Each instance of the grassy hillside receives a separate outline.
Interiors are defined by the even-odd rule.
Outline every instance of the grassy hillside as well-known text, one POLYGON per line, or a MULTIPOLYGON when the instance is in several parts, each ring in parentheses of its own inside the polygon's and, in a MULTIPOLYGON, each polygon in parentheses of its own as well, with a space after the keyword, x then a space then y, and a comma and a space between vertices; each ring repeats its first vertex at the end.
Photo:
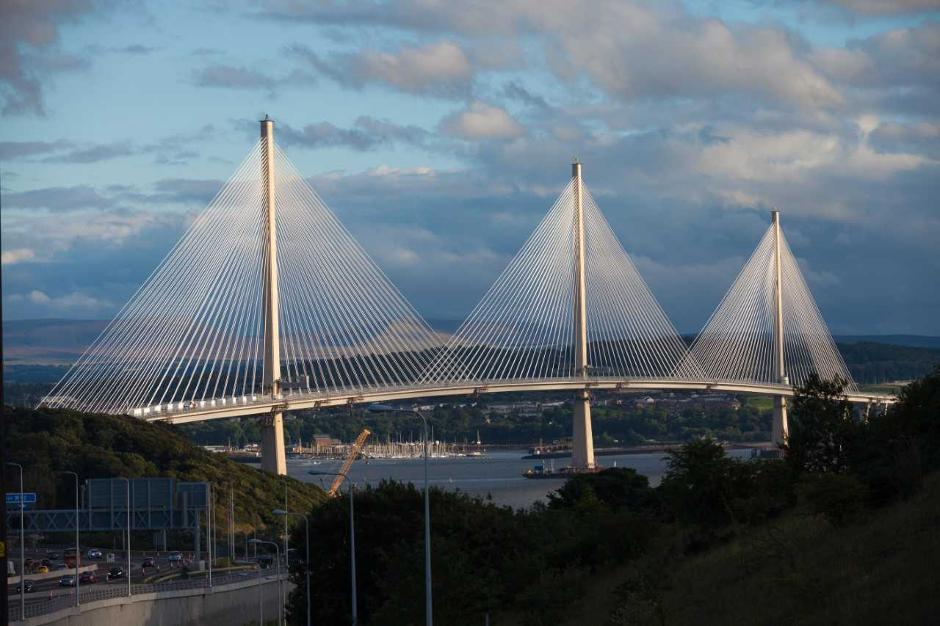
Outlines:
POLYGON ((74 506, 73 477, 56 473, 60 470, 76 471, 82 479, 119 476, 134 477, 172 477, 184 481, 211 481, 219 497, 218 510, 221 519, 226 517, 230 482, 234 486, 236 528, 241 531, 254 529, 274 522, 271 509, 283 508, 286 484, 291 509, 307 510, 325 498, 324 492, 317 486, 286 477, 280 477, 237 463, 193 445, 176 429, 167 425, 145 422, 131 417, 81 413, 65 410, 8 408, 8 449, 3 451, 3 459, 22 464, 25 470, 24 484, 27 491, 37 492, 38 508, 58 508, 74 506))
POLYGON ((663 545, 661 550, 597 582, 580 606, 581 613, 561 622, 573 626, 588 623, 618 625, 672 625, 779 624, 834 625, 929 624, 940 614, 940 576, 936 575, 940 552, 940 472, 926 477, 922 491, 907 501, 866 514, 848 525, 837 526, 800 508, 782 518, 750 530, 726 544, 695 556, 682 556, 681 545, 663 545))

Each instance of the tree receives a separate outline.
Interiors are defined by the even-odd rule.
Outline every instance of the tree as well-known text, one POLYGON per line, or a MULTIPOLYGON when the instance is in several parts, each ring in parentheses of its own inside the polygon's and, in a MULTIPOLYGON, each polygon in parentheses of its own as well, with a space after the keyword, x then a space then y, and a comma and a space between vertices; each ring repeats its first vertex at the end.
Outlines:
POLYGON ((833 380, 823 380, 814 372, 809 377, 805 384, 795 390, 787 439, 783 446, 787 463, 797 472, 818 472, 844 473, 850 468, 859 437, 859 428, 852 418, 852 407, 844 393, 847 382, 839 377, 833 380))

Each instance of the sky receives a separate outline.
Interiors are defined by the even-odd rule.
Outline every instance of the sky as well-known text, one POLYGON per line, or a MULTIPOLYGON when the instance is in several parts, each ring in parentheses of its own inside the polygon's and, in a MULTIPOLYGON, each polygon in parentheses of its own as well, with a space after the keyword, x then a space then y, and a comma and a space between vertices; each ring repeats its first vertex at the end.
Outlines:
POLYGON ((108 319, 132 295, 257 142, 259 118, 276 119, 276 140, 363 247, 425 318, 455 320, 466 316, 514 255, 568 182, 572 157, 582 161, 584 181, 651 290, 681 333, 700 330, 758 243, 776 206, 788 241, 833 334, 940 334, 940 0, 734 0, 726 1, 422 0, 118 2, 87 0, 5 0, 0 7, 0 193, 4 319, 47 318, 108 319))

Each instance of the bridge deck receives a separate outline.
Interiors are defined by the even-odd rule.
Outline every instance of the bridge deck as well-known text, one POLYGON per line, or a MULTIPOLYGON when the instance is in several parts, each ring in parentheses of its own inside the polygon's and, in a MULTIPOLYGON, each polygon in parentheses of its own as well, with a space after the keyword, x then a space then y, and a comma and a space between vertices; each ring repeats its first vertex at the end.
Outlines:
MULTIPOLYGON (((536 391, 583 390, 647 390, 704 391, 792 397, 795 392, 791 386, 778 384, 729 381, 703 381, 671 379, 635 379, 581 378, 575 379, 544 379, 480 382, 466 382, 406 387, 376 387, 358 388, 329 393, 295 393, 276 398, 268 396, 244 396, 191 403, 175 403, 161 406, 158 412, 152 407, 133 410, 133 414, 149 421, 161 421, 176 424, 262 414, 274 411, 284 411, 410 399, 417 398, 536 391)), ((852 403, 892 404, 897 400, 895 396, 854 391, 845 394, 852 403)))

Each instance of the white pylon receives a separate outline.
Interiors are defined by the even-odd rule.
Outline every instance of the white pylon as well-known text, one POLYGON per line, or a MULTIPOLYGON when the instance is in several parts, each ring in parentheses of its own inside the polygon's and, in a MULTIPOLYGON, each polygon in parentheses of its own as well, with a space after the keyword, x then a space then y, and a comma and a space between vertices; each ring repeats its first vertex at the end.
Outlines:
MULTIPOLYGON (((266 252, 264 279, 264 324, 265 340, 264 344, 263 393, 269 393, 275 398, 280 397, 280 347, 277 245, 274 150, 273 128, 275 123, 267 117, 260 122, 263 145, 262 174, 264 193, 266 252)), ((284 446, 283 413, 275 411, 267 416, 262 427, 262 469, 281 475, 286 475, 286 454, 284 446)))
MULTIPOLYGON (((575 376, 587 379, 588 373, 587 317, 586 313, 584 227, 583 200, 581 173, 581 164, 576 160, 572 165, 572 173, 575 209, 575 234, 576 248, 575 252, 576 272, 574 305, 575 349, 575 376)), ((577 392, 574 402, 572 466, 579 469, 591 468, 595 467, 589 392, 585 389, 577 392)))

